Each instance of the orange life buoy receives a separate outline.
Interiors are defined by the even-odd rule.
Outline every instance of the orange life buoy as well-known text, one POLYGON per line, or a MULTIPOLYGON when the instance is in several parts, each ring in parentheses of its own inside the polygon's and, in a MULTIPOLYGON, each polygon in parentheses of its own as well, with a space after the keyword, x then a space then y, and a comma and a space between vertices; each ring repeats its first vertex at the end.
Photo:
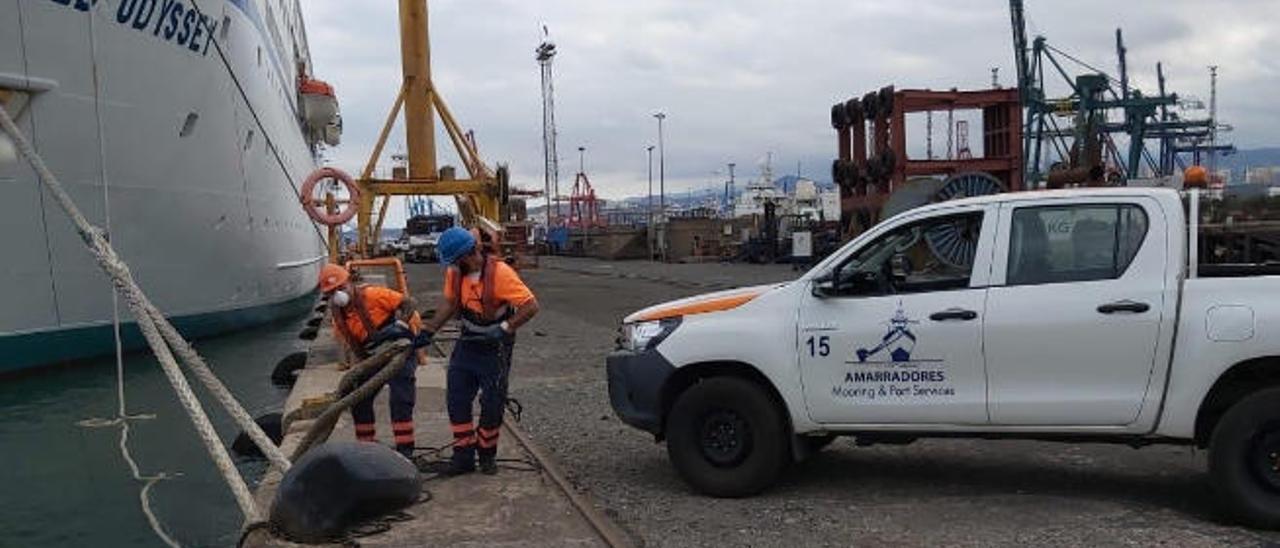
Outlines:
POLYGON ((300 191, 300 198, 303 206, 309 216, 318 223, 329 226, 336 226, 344 224, 349 221, 355 216, 360 192, 351 176, 342 170, 331 167, 323 167, 310 174, 304 182, 300 191), (337 201, 338 209, 331 213, 324 197, 315 197, 314 193, 318 183, 328 179, 335 179, 347 189, 349 196, 346 200, 337 201))

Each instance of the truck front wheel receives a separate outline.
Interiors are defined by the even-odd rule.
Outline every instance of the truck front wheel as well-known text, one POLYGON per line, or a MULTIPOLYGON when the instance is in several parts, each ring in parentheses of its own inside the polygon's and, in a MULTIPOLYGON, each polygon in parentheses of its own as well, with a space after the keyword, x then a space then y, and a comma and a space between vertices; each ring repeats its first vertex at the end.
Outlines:
POLYGON ((684 481, 703 494, 719 497, 741 497, 756 494, 774 483, 788 461, 789 449, 785 421, 767 393, 753 382, 734 377, 715 377, 697 383, 681 394, 673 406, 666 422, 666 435, 669 458, 684 481))
POLYGON ((1242 519, 1253 526, 1271 529, 1280 529, 1280 386, 1259 391, 1242 399, 1228 410, 1217 425, 1212 436, 1209 460, 1211 473, 1225 503, 1242 519))

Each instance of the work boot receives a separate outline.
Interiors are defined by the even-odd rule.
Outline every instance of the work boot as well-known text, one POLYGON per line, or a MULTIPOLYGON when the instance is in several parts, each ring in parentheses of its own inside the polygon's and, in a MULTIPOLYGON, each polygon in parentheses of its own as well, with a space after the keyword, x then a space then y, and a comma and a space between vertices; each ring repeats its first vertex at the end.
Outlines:
POLYGON ((495 456, 485 456, 481 455, 479 459, 479 470, 486 475, 497 475, 498 469, 495 456))
POLYGON ((414 446, 410 445, 397 445, 395 448, 396 451, 410 461, 414 461, 414 446))

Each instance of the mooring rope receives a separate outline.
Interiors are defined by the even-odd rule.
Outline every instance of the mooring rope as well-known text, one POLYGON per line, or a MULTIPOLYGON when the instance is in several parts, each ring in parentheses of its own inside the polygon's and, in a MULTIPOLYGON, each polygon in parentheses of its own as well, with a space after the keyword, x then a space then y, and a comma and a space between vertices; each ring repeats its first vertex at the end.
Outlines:
POLYGON ((331 404, 317 417, 292 454, 294 460, 298 459, 313 446, 326 440, 342 413, 357 403, 374 396, 385 385, 405 366, 405 361, 413 351, 406 341, 397 341, 387 349, 372 357, 366 359, 355 365, 340 382, 339 400, 331 404), (361 383, 358 379, 370 372, 375 372, 361 383), (352 390, 347 393, 340 393, 348 389, 352 390))
MULTIPOLYGON (((159 362, 164 373, 221 475, 227 483, 247 522, 253 523, 263 520, 252 494, 240 475, 207 415, 179 367, 173 352, 166 342, 165 331, 176 336, 176 331, 153 305, 133 279, 128 267, 111 246, 102 230, 95 227, 86 219, 5 108, 0 107, 0 128, 11 137, 20 155, 32 166, 41 182, 74 224, 78 234, 91 251, 100 268, 109 275, 117 292, 123 294, 140 330, 159 362)), ((238 424, 246 431, 265 454, 269 454, 274 446, 254 421, 250 420, 245 424, 238 424)), ((215 394, 226 389, 219 383, 211 383, 201 372, 203 361, 188 359, 188 364, 215 394)), ((231 412, 240 405, 228 394, 218 397, 238 423, 249 414, 231 412)), ((195 355, 188 345, 176 345, 185 360, 195 355)))
POLYGON ((272 464, 280 469, 281 473, 287 472, 291 466, 291 462, 258 425, 253 418, 235 398, 234 394, 225 386, 198 353, 164 317, 162 313, 148 301, 145 305, 148 314, 154 319, 162 337, 172 347, 198 380, 211 392, 227 412, 250 438, 272 464))

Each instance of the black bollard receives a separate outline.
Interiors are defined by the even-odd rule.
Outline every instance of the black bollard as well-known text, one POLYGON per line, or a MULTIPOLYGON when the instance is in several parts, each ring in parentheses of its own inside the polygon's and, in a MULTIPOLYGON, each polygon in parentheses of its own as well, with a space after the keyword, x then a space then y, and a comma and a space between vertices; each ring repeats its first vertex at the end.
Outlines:
POLYGON ((421 496, 422 479, 414 464, 388 447, 376 443, 354 442, 327 442, 306 452, 282 478, 271 508, 270 523, 274 531, 295 542, 314 543, 339 539, 348 527, 373 517, 398 511, 417 502, 421 496))
POLYGON ((279 361, 275 367, 271 375, 271 379, 273 384, 278 387, 291 387, 296 381, 298 373, 305 367, 307 359, 307 352, 295 352, 288 355, 279 361))
POLYGON ((300 339, 309 341, 317 338, 319 330, 317 327, 307 327, 302 330, 299 334, 300 339))
POLYGON ((323 322, 324 318, 322 317, 314 317, 309 319, 305 324, 309 327, 318 327, 323 322))
MULTIPOLYGON (((278 412, 264 414, 256 418, 255 422, 264 431, 274 444, 278 446, 281 442, 283 437, 282 426, 282 414, 278 412)), ((246 433, 241 431, 232 443, 232 450, 240 456, 249 457, 262 457, 263 455, 260 449, 246 433)))

